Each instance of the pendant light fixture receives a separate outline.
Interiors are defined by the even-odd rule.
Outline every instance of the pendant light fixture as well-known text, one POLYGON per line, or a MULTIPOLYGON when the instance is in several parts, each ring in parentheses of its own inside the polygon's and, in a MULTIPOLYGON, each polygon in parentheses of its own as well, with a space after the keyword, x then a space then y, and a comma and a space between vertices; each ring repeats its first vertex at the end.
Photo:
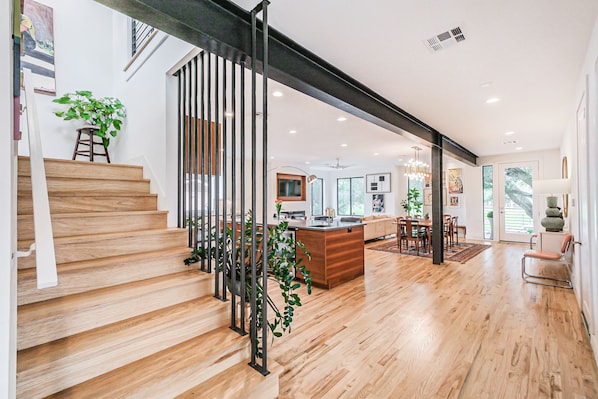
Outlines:
POLYGON ((427 163, 420 161, 419 157, 419 153, 422 149, 417 146, 413 146, 414 152, 415 153, 414 158, 409 161, 405 166, 405 176, 411 179, 419 180, 423 180, 430 175, 430 167, 427 163))

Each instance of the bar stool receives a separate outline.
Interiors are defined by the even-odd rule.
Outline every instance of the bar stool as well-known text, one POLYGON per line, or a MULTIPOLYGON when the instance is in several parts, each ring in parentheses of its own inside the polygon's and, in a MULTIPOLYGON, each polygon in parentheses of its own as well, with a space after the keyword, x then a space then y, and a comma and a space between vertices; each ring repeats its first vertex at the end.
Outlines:
POLYGON ((109 153, 107 148, 103 146, 102 138, 95 135, 95 132, 99 130, 99 128, 92 126, 86 126, 81 128, 77 129, 78 134, 73 154, 72 160, 76 159, 77 155, 85 156, 89 158, 90 162, 94 162, 94 156, 102 156, 106 157, 107 163, 110 163, 109 153), (95 147, 100 146, 103 150, 103 152, 96 152, 95 147), (82 134, 88 136, 82 138, 82 134), (100 140, 96 141, 96 136, 100 140), (83 149, 79 148, 83 145, 83 149))

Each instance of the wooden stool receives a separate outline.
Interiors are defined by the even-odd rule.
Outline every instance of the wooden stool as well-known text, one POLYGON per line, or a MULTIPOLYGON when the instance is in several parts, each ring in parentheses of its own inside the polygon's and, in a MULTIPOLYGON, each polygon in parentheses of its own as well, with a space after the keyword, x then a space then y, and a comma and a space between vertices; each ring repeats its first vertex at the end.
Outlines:
POLYGON ((103 146, 102 139, 94 134, 94 133, 100 129, 92 126, 88 126, 77 129, 78 134, 77 139, 74 150, 72 160, 75 160, 78 155, 89 157, 90 162, 94 162, 94 156, 102 156, 106 157, 108 163, 110 163, 110 160, 107 148, 103 146), (95 147, 100 146, 103 150, 103 152, 96 152, 95 147), (82 134, 87 135, 87 139, 85 138, 81 138, 82 134), (84 145, 83 149, 78 148, 84 145), (99 142, 95 140, 96 136, 99 142))

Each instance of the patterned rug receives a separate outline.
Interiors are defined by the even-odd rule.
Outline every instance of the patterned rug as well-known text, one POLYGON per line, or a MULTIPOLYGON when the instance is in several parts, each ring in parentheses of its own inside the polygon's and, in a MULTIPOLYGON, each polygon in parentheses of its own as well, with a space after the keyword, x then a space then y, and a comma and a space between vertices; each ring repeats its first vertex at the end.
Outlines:
MULTIPOLYGON (((484 244, 466 243, 460 242, 459 245, 455 245, 448 250, 444 252, 444 259, 447 261, 452 261, 464 263, 485 250, 491 247, 491 245, 484 244)), ((395 253, 404 255, 417 256, 417 252, 413 249, 407 250, 403 248, 403 252, 400 252, 395 238, 394 238, 383 241, 382 243, 366 247, 366 249, 395 253)), ((423 257, 432 258, 432 254, 420 251, 419 257, 423 257)))

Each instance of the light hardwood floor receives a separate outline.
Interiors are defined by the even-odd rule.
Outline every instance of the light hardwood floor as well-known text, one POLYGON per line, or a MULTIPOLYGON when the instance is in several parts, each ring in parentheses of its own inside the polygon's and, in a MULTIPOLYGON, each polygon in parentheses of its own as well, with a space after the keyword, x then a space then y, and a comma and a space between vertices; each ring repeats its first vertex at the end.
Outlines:
POLYGON ((365 276, 329 290, 314 289, 312 296, 304 296, 304 305, 297 310, 292 334, 275 341, 270 350, 270 356, 285 368, 280 380, 280 398, 557 398, 598 398, 598 373, 573 291, 523 283, 520 277, 520 259, 526 245, 498 243, 464 264, 451 261, 436 267, 431 260, 365 249, 366 267, 365 276))

